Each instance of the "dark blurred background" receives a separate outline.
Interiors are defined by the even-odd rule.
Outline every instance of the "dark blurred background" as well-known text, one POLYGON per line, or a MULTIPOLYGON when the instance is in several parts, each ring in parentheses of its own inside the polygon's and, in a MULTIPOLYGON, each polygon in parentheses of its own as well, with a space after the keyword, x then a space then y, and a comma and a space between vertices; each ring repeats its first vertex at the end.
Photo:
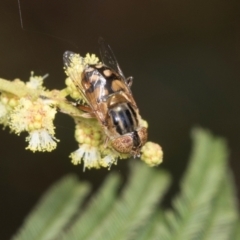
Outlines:
MULTIPOLYGON (((11 80, 17 78, 27 81, 32 70, 38 75, 51 74, 44 82, 49 89, 64 87, 65 75, 63 71, 62 56, 64 51, 70 50, 84 54, 88 52, 99 54, 97 41, 100 35, 110 43, 126 76, 134 76, 133 92, 143 117, 149 121, 149 139, 161 144, 164 150, 164 163, 159 167, 170 171, 174 180, 172 195, 178 188, 178 184, 186 167, 191 148, 190 130, 194 126, 201 126, 227 138, 231 152, 229 163, 234 173, 237 186, 240 187, 239 166, 240 150, 239 146, 240 138, 240 58, 239 7, 237 1, 232 0, 172 1, 158 0, 140 1, 135 0, 129 1, 91 0, 87 1, 75 0, 70 1, 44 0, 20 0, 22 20, 25 31, 21 27, 17 0, 0 1, 0 77, 11 80)), ((73 120, 59 113, 56 120, 57 130, 56 136, 61 139, 57 149, 51 153, 33 153, 26 150, 25 134, 18 136, 10 134, 8 130, 0 131, 1 150, 0 165, 0 187, 1 191, 0 206, 1 239, 8 239, 22 223, 24 217, 31 209, 45 190, 54 182, 66 173, 75 172, 83 180, 91 181, 95 190, 109 172, 107 169, 82 172, 83 166, 72 166, 68 154, 78 148, 73 136, 74 130, 73 120)), ((126 176, 128 169, 126 160, 111 169, 126 176)))

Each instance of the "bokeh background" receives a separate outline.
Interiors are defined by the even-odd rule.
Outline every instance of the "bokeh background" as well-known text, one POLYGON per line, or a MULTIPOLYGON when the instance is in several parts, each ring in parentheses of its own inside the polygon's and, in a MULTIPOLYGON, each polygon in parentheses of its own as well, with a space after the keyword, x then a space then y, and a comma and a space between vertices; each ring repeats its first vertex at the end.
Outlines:
MULTIPOLYGON (((100 35, 110 43, 126 76, 134 75, 133 92, 143 117, 149 121, 149 139, 161 144, 164 150, 164 163, 159 167, 169 170, 175 180, 167 200, 178 190, 179 181, 186 167, 191 148, 190 134, 192 127, 199 126, 209 129, 214 133, 227 138, 231 154, 228 162, 234 173, 238 190, 240 185, 239 169, 240 149, 239 145, 240 139, 240 56, 239 3, 233 0, 206 0, 196 1, 184 0, 180 1, 152 0, 147 1, 131 0, 93 0, 86 1, 76 0, 69 1, 45 0, 20 0, 22 17, 20 22, 18 0, 0 1, 0 78, 11 79, 18 78, 27 81, 32 70, 38 75, 50 74, 45 83, 46 87, 60 89, 64 87, 65 75, 63 71, 62 56, 64 51, 69 50, 84 54, 88 52, 99 54, 97 41, 100 35), (21 20, 25 29, 21 28, 21 20)), ((1 239, 9 239, 22 223, 24 217, 31 209, 45 190, 54 182, 65 174, 74 172, 83 180, 90 181, 96 190, 109 172, 107 169, 82 172, 82 166, 72 166, 68 155, 78 147, 74 139, 74 123, 68 116, 59 113, 56 120, 57 130, 57 137, 61 139, 57 149, 51 153, 34 153, 25 150, 25 135, 18 136, 10 134, 8 130, 0 130, 0 209, 1 239)), ((126 161, 122 161, 111 169, 120 173, 127 178, 128 167, 126 161)))

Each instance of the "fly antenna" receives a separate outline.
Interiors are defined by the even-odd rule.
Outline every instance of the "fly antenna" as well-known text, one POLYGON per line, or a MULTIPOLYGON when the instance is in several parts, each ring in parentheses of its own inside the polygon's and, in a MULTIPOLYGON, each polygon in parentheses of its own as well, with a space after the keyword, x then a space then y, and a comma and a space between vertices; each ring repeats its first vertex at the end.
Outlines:
POLYGON ((21 27, 24 31, 25 29, 23 27, 23 22, 22 15, 22 11, 21 7, 20 0, 18 0, 18 4, 19 14, 21 27))

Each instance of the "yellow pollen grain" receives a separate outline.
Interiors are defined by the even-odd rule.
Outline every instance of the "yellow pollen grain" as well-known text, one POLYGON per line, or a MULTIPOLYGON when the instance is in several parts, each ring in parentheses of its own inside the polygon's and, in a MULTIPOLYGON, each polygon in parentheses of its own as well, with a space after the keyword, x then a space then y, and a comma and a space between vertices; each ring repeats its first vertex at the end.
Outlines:
POLYGON ((19 79, 14 79, 14 81, 12 81, 20 85, 24 86, 26 84, 24 82, 19 79))
POLYGON ((71 87, 67 86, 66 91, 69 93, 73 92, 72 91, 71 87))
POLYGON ((84 141, 86 144, 90 144, 91 142, 91 138, 90 137, 86 137, 84 140, 84 141))
POLYGON ((34 122, 34 128, 36 129, 40 129, 42 126, 40 122, 34 122))
POLYGON ((79 128, 76 130, 76 134, 79 135, 83 134, 84 130, 83 132, 83 129, 79 129, 79 128))
POLYGON ((8 102, 9 106, 13 107, 17 105, 17 101, 14 99, 10 99, 9 104, 8 102))
POLYGON ((70 85, 66 88, 68 88, 70 92, 72 92, 76 91, 76 88, 72 85, 70 85))
POLYGON ((68 77, 65 81, 65 83, 68 87, 69 86, 72 84, 72 80, 69 78, 68 77))
POLYGON ((73 91, 71 95, 72 95, 73 98, 79 98, 79 93, 77 91, 73 91))
POLYGON ((91 134, 91 129, 87 128, 84 129, 84 134, 88 135, 91 134))
POLYGON ((73 89, 71 85, 67 85, 67 87, 66 88, 69 93, 73 91, 73 89))
POLYGON ((33 123, 29 123, 31 124, 28 124, 28 130, 30 131, 35 130, 34 124, 33 123))
POLYGON ((1 100, 3 104, 7 104, 9 100, 7 97, 2 97, 1 100))
POLYGON ((44 105, 42 108, 42 110, 46 112, 49 111, 49 106, 48 105, 44 105))
POLYGON ((81 143, 83 143, 85 141, 85 137, 81 135, 76 137, 78 142, 81 143))
POLYGON ((40 114, 38 114, 34 116, 34 120, 36 121, 40 121, 42 119, 42 115, 40 114))
POLYGON ((94 132, 93 136, 95 140, 99 140, 101 136, 102 135, 98 132, 94 132))
POLYGON ((99 145, 99 141, 95 140, 92 139, 92 144, 91 142, 92 145, 97 147, 99 145))

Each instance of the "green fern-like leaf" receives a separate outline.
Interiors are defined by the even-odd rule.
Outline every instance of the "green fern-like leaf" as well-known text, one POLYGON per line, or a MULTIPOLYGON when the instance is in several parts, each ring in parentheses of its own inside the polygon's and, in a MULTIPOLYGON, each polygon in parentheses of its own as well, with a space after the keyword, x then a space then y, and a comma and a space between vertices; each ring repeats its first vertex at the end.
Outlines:
POLYGON ((166 228, 164 224, 163 213, 160 209, 156 210, 146 222, 146 225, 140 230, 139 230, 135 239, 140 240, 157 240, 162 239, 158 236, 162 236, 164 235, 164 231, 166 231, 166 228))
POLYGON ((238 217, 238 221, 234 224, 234 230, 229 239, 232 240, 239 240, 240 238, 240 220, 238 217))
POLYGON ((89 191, 89 186, 85 183, 80 184, 76 177, 72 176, 67 176, 60 181, 55 185, 49 189, 49 190, 43 197, 32 212, 26 219, 23 226, 17 234, 17 235, 13 237, 13 240, 47 240, 55 238, 63 229, 69 221, 78 210, 80 203, 85 199, 86 195, 89 191))
MULTIPOLYGON (((235 220, 231 209, 231 214, 228 208, 221 212, 232 215, 224 223, 220 221, 219 212, 217 208, 221 202, 217 203, 221 189, 222 191, 225 176, 228 153, 224 139, 213 137, 209 132, 203 131, 200 129, 195 129, 193 133, 194 141, 194 147, 189 167, 181 184, 181 193, 173 200, 173 210, 166 211, 166 224, 168 231, 160 238, 163 240, 168 240, 172 239, 176 240, 197 239, 218 239, 214 229, 218 229, 224 225, 228 230, 230 225, 235 220), (210 221, 214 225, 210 226, 210 221), (208 234, 213 238, 208 238, 208 234)), ((233 198, 229 193, 228 198, 233 198)), ((229 183, 224 182, 229 186, 229 183)))
POLYGON ((99 224, 97 228, 92 231, 92 235, 85 239, 102 239, 106 240, 111 239, 134 239, 135 234, 137 230, 145 225, 148 218, 154 211, 156 205, 160 199, 160 197, 164 194, 169 183, 169 178, 167 174, 163 172, 155 171, 142 164, 134 164, 130 179, 121 195, 117 200, 114 205, 109 211, 106 215, 104 221, 99 224))
POLYGON ((233 185, 230 172, 223 178, 217 193, 211 204, 211 211, 207 220, 205 229, 200 239, 205 240, 213 240, 211 239, 225 240, 230 239, 229 237, 234 229, 234 225, 238 217, 235 199, 234 198, 235 193, 233 189, 233 185))
POLYGON ((119 192, 120 179, 119 175, 115 173, 108 176, 99 191, 90 199, 82 205, 89 192, 88 184, 79 182, 75 176, 68 176, 52 187, 44 196, 37 206, 27 218, 19 231, 12 239, 17 240, 95 240, 211 240, 234 240, 240 239, 240 227, 233 180, 227 164, 228 151, 224 140, 213 136, 209 132, 197 128, 193 132, 193 150, 187 170, 181 183, 180 193, 173 200, 172 209, 161 209, 159 204, 170 183, 169 175, 165 172, 158 169, 150 168, 141 163, 132 160, 131 169, 128 180, 123 189, 119 192))
POLYGON ((94 229, 98 228, 99 223, 103 221, 106 214, 112 206, 115 200, 117 195, 117 191, 120 183, 120 179, 118 175, 112 173, 105 181, 99 192, 92 198, 90 202, 86 207, 85 211, 78 216, 75 221, 70 227, 59 239, 63 240, 76 239, 86 239, 90 235, 91 235, 94 229))

